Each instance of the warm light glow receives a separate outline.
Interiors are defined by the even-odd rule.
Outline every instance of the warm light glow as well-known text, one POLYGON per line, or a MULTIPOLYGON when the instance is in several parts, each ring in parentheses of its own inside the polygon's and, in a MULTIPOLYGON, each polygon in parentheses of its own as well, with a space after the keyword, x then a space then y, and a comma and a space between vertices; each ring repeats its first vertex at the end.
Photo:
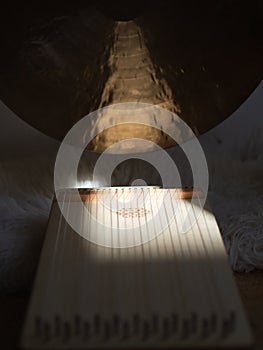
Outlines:
MULTIPOLYGON (((104 259, 108 253, 110 258, 112 248, 123 247, 124 251, 129 250, 139 251, 143 247, 146 251, 150 249, 148 257, 151 258, 171 259, 174 253, 174 246, 180 247, 181 243, 187 245, 188 240, 193 238, 193 233, 201 238, 201 231, 206 232, 208 220, 214 220, 213 216, 210 217, 209 212, 204 213, 202 206, 198 204, 199 198, 203 195, 201 191, 189 189, 163 189, 153 186, 143 187, 113 187, 86 189, 79 189, 80 196, 85 205, 83 210, 89 214, 79 213, 76 219, 80 221, 83 228, 83 235, 87 240, 98 244, 96 250, 96 254, 104 259)), ((196 241, 191 250, 191 255, 198 256, 198 245, 196 241)), ((74 196, 70 198, 70 207, 78 200, 74 196)))

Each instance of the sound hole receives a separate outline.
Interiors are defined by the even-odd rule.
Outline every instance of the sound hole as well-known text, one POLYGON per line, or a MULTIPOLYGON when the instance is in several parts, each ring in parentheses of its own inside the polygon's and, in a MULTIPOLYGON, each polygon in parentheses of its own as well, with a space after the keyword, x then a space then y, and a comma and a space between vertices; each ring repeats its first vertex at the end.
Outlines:
POLYGON ((145 208, 141 207, 142 208, 123 208, 117 212, 118 215, 123 217, 124 218, 131 218, 144 217, 149 214, 151 213, 151 211, 145 208))

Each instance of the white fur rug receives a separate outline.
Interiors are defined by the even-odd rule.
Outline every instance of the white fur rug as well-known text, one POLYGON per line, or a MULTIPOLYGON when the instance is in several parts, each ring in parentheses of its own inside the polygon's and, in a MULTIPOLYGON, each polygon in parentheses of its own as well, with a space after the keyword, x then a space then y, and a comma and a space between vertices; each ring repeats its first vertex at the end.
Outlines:
POLYGON ((52 188, 53 176, 52 163, 47 160, 38 161, 34 160, 24 159, 23 161, 7 162, 0 163, 0 210, 1 214, 0 231, 0 292, 13 292, 30 287, 37 263, 46 226, 53 194, 52 188))
POLYGON ((209 198, 220 228, 229 257, 231 267, 236 271, 250 271, 256 268, 263 269, 263 162, 258 160, 245 162, 220 160, 216 162, 209 162, 210 166, 210 187, 209 198))
MULTIPOLYGON (((45 159, 25 159, 13 162, 3 162, 0 166, 0 208, 1 212, 0 233, 0 292, 12 292, 29 288, 35 271, 47 222, 53 194, 53 160, 45 159)), ((249 271, 256 268, 263 269, 263 162, 258 160, 242 162, 241 161, 209 160, 211 190, 209 194, 210 201, 222 232, 231 265, 234 271, 249 271)))

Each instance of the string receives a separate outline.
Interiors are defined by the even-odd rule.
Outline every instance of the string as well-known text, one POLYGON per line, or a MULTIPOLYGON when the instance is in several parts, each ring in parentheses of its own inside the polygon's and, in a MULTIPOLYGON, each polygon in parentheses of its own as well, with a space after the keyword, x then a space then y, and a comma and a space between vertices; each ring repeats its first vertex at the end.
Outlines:
MULTIPOLYGON (((140 283, 141 279, 142 269, 137 270, 140 263, 140 257, 138 257, 138 247, 136 246, 135 231, 134 221, 134 217, 132 214, 131 217, 132 233, 133 245, 131 249, 132 249, 133 255, 135 258, 133 261, 133 268, 132 270, 133 276, 135 283, 135 285, 138 280, 140 283), (137 280, 136 278, 137 275, 137 280)), ((132 330, 135 337, 137 336, 136 331, 139 324, 138 323, 138 317, 140 310, 141 298, 141 294, 137 287, 136 293, 137 291, 137 297, 136 299, 136 294, 134 290, 134 297, 135 301, 134 306, 135 304, 134 312, 132 316, 134 318, 132 326, 132 330)), ((132 203, 132 200, 136 194, 132 188, 129 188, 129 192, 131 203, 132 203)), ((129 206, 132 208, 132 204, 129 206)))
POLYGON ((159 289, 159 292, 160 295, 158 299, 162 301, 162 303, 159 302, 159 313, 161 317, 162 315, 162 320, 165 315, 167 311, 168 310, 164 310, 164 305, 167 301, 167 297, 163 297, 165 296, 167 291, 166 292, 165 286, 162 280, 163 280, 164 275, 166 272, 164 268, 165 264, 164 266, 165 259, 162 255, 162 254, 159 243, 160 240, 164 234, 163 230, 164 228, 162 224, 162 220, 160 214, 160 210, 161 206, 163 203, 163 197, 160 206, 160 197, 163 196, 164 189, 160 189, 154 188, 155 199, 156 213, 155 217, 156 221, 156 226, 158 220, 159 224, 159 228, 160 232, 155 231, 155 237, 154 242, 156 246, 157 255, 156 258, 156 266, 158 273, 156 277, 155 281, 159 281, 159 286, 155 286, 159 289))
MULTIPOLYGON (((50 298, 49 297, 50 292, 52 297, 52 292, 53 282, 52 278, 56 270, 54 269, 55 263, 58 259, 57 253, 59 244, 59 240, 61 232, 62 216, 63 218, 62 211, 59 211, 59 216, 58 225, 56 230, 54 234, 56 236, 55 241, 51 255, 51 262, 48 274, 47 282, 45 292, 42 293, 46 295, 42 297, 40 294, 39 300, 38 307, 40 307, 40 315, 46 315, 46 313, 49 309, 49 304, 52 299, 50 298), (40 302, 42 298, 43 302, 40 302)), ((62 210, 64 207, 64 205, 66 197, 66 192, 64 192, 64 197, 62 203, 62 210)), ((45 239, 44 245, 48 243, 45 243, 50 240, 50 239, 47 235, 45 239)), ((51 210, 53 209, 55 205, 54 200, 52 206, 51 210)), ((51 223, 51 217, 49 220, 48 227, 51 223)), ((58 199, 56 200, 59 200, 60 193, 58 195, 58 199)))
MULTIPOLYGON (((214 259, 217 252, 215 245, 215 241, 212 237, 206 215, 202 216, 206 229, 201 229, 197 216, 196 207, 192 206, 197 224, 198 231, 199 237, 195 232, 192 227, 190 236, 186 232, 183 242, 179 231, 177 219, 175 215, 174 197, 179 190, 160 190, 154 189, 154 195, 152 199, 152 190, 143 188, 133 190, 136 197, 137 212, 138 227, 142 243, 145 238, 142 232, 142 219, 139 212, 144 213, 147 239, 149 239, 147 245, 141 244, 140 248, 141 252, 141 259, 144 266, 140 271, 136 271, 136 264, 134 264, 134 277, 139 274, 143 294, 139 297, 140 303, 136 300, 134 305, 141 305, 145 303, 143 308, 148 316, 150 310, 154 313, 155 301, 159 308, 163 303, 158 302, 157 294, 159 293, 156 281, 162 281, 163 276, 159 274, 162 272, 170 274, 171 278, 167 280, 170 287, 163 295, 169 296, 166 301, 172 301, 172 296, 175 295, 175 300, 174 305, 179 308, 183 315, 190 314, 189 307, 197 305, 198 299, 196 296, 191 300, 186 301, 189 293, 191 285, 200 286, 198 289, 203 302, 208 301, 209 306, 206 311, 213 313, 216 308, 217 316, 222 313, 226 316, 229 312, 223 299, 227 292, 219 283, 223 276, 217 261, 214 259), (166 236, 166 230, 161 236, 156 237, 156 225, 153 226, 156 238, 150 242, 150 233, 148 223, 148 215, 145 196, 149 195, 149 200, 152 214, 154 215, 153 200, 157 203, 160 198, 161 192, 164 193, 163 203, 165 215, 161 218, 161 214, 158 210, 155 218, 156 224, 159 219, 161 229, 166 227, 165 222, 167 223, 167 227, 171 244, 171 250, 168 249, 169 245, 166 236), (160 247, 164 247, 165 257, 170 257, 170 252, 172 253, 172 257, 171 261, 175 261, 175 273, 172 265, 168 258, 168 266, 166 263, 164 271, 162 264, 157 270, 158 274, 154 274, 154 258, 156 258, 158 263, 162 263, 162 256, 160 247), (167 206, 169 203, 167 199, 168 195, 170 198, 170 205, 175 218, 174 222, 177 229, 178 238, 173 235, 171 230, 172 226, 168 216, 167 206), (198 269, 198 265, 194 265, 194 258, 201 258, 202 268, 198 269), (138 204, 141 196, 143 196, 143 212, 138 204), (153 257, 152 247, 155 246, 157 255, 153 257), (183 263, 186 262, 189 257, 189 266, 183 263), (198 238, 200 237, 202 244, 199 244, 198 238), (189 276, 191 276, 191 282, 189 285, 189 276), (157 293, 155 293, 155 287, 157 287, 157 293), (182 312, 185 307, 186 313, 182 312), (145 250, 148 244, 147 253, 145 250), (180 243, 176 246, 176 241, 180 243), (180 269, 181 262, 183 265, 180 269), (201 279, 200 272, 203 276, 201 279), (187 293, 184 290, 186 287, 187 293)), ((50 308, 50 304, 51 300, 59 300, 59 294, 64 286, 63 282, 68 283, 68 276, 74 276, 75 267, 74 262, 76 256, 83 254, 79 247, 83 247, 83 242, 77 241, 77 249, 73 251, 73 244, 70 243, 74 239, 73 235, 68 236, 69 230, 67 222, 70 213, 72 192, 65 190, 63 194, 62 207, 63 209, 67 199, 66 216, 66 220, 63 220, 63 216, 60 211, 56 232, 54 247, 52 247, 51 260, 47 284, 45 302, 41 304, 43 315, 48 310, 56 310, 56 306, 50 308), (67 269, 67 275, 60 273, 67 254, 72 262, 70 274, 67 269), (51 293, 57 291, 56 295, 57 299, 51 293), (60 250, 57 255, 58 246, 60 250)), ((99 291, 99 253, 102 248, 96 245, 95 256, 90 281, 94 282, 93 292, 99 291)), ((127 195, 131 195, 132 190, 126 193, 123 188, 120 190, 115 190, 115 196, 117 200, 117 243, 120 244, 120 235, 119 208, 118 206, 119 200, 123 199, 124 205, 123 212, 125 216, 127 195)), ((88 203, 91 214, 95 208, 96 224, 98 221, 99 208, 98 205, 100 197, 105 197, 105 191, 94 190, 95 200, 89 199, 88 203)), ((104 288, 100 294, 96 292, 95 299, 95 308, 100 307, 100 301, 103 300, 101 310, 106 310, 106 298, 107 292, 104 288)), ((85 305, 86 295, 83 286, 86 275, 85 268, 82 268, 81 279, 78 283, 79 292, 85 305)), ((124 275, 125 269, 121 268, 121 272, 120 279, 116 278, 116 296, 120 288, 120 281, 124 281, 126 288, 128 288, 129 277, 128 274, 124 275)), ((111 248, 112 264, 117 251, 117 257, 118 261, 117 268, 124 266, 121 257, 121 250, 111 248)), ((105 274, 104 265, 102 279, 104 282, 103 286, 110 285, 111 278, 111 274, 105 274)), ((130 263, 130 254, 131 250, 125 248, 122 251, 124 258, 126 252, 127 263, 130 263)), ((64 315, 70 315, 68 304, 60 304, 60 308, 64 307, 63 311, 64 315)), ((137 248, 133 248, 132 262, 138 262, 137 248)), ((182 211, 182 207, 179 208, 179 201, 175 201, 183 224, 182 211)), ((106 265, 106 251, 108 248, 103 247, 103 261, 106 265)), ((112 202, 113 196, 110 200, 110 220, 112 224, 112 202)), ((102 216, 104 228, 105 226, 105 207, 103 206, 102 216)), ((82 228, 84 223, 83 207, 80 217, 82 228)), ((131 214, 131 219, 132 231, 134 231, 134 218, 131 214)), ((68 296, 74 297, 73 289, 69 289, 68 296)), ((126 233, 127 225, 126 217, 124 220, 124 230, 126 233)), ((186 202, 183 200, 182 204, 187 214, 186 202)), ((123 295, 131 295, 131 290, 128 289, 123 295)), ((200 206, 202 205, 197 191, 196 194, 200 206)), ((96 234, 103 234, 101 233, 96 225, 96 234)), ((124 236, 126 244, 128 241, 128 237, 124 236)), ((104 243, 106 239, 104 230, 104 243)), ((111 232, 111 242, 113 237, 111 232)), ((80 259, 81 264, 84 259, 80 259)), ((90 242, 87 246, 90 248, 90 242)))
MULTIPOLYGON (((205 316, 205 319, 201 319, 206 323, 208 318, 215 312, 214 308, 216 309, 218 308, 218 304, 216 300, 216 291, 213 291, 212 285, 210 284, 211 278, 211 272, 209 275, 209 271, 211 267, 208 261, 207 253, 205 247, 205 242, 201 241, 202 245, 200 246, 197 241, 201 235, 201 231, 196 213, 196 207, 190 203, 192 209, 193 209, 196 221, 196 225, 198 229, 199 236, 196 235, 194 228, 195 226, 192 227, 190 232, 186 234, 187 238, 191 231, 192 232, 193 246, 195 248, 195 252, 196 256, 192 256, 192 262, 194 262, 194 259, 201 259, 198 261, 199 267, 196 263, 192 265, 197 267, 197 270, 195 267, 196 273, 193 275, 199 278, 195 278, 197 289, 199 286, 200 294, 200 298, 199 303, 195 303, 199 308, 199 315, 205 316), (205 277, 200 278, 201 273, 205 277), (209 307, 206 305, 209 304, 209 307)), ((186 201, 183 201, 185 208, 187 213, 186 201)), ((195 194, 193 191, 193 196, 198 196, 197 190, 195 194)), ((203 333, 205 330, 203 328, 203 333)), ((200 326, 202 327, 202 323, 200 326)))
MULTIPOLYGON (((214 281, 214 287, 218 300, 218 304, 220 305, 220 309, 221 314, 226 315, 227 311, 226 309, 226 305, 223 299, 225 297, 227 301, 229 298, 229 291, 228 289, 226 294, 225 289, 225 288, 221 286, 219 282, 221 278, 222 271, 219 271, 223 267, 223 263, 219 270, 219 264, 215 259, 216 256, 217 258, 217 250, 215 249, 208 223, 205 215, 203 215, 203 219, 205 224, 207 233, 203 232, 200 229, 200 234, 203 242, 205 242, 204 234, 207 238, 207 243, 211 242, 210 243, 210 247, 212 248, 213 254, 211 257, 211 253, 207 252, 210 262, 210 264, 212 272, 212 278, 214 281), (221 293, 222 293, 223 291, 224 297, 223 297, 221 293), (217 276, 217 278, 214 277, 217 276)), ((221 282, 224 287, 225 284, 225 278, 221 280, 221 282)), ((201 204, 199 196, 198 195, 198 201, 201 208, 201 204)), ((231 283, 228 284, 231 286, 231 283)), ((205 245, 206 249, 207 251, 207 248, 205 245)))
POLYGON ((90 310, 87 309, 87 305, 86 300, 92 300, 93 296, 92 294, 93 286, 91 286, 90 281, 92 281, 94 268, 94 261, 92 261, 91 253, 94 247, 95 246, 91 243, 92 239, 92 212, 93 210, 92 205, 93 203, 92 198, 95 190, 88 190, 88 208, 85 210, 88 210, 88 215, 85 216, 86 220, 88 217, 88 222, 86 222, 85 229, 87 231, 88 241, 83 241, 83 245, 85 248, 85 257, 83 269, 82 280, 86 282, 85 284, 86 288, 82 290, 82 305, 84 305, 84 311, 85 309, 84 316, 89 315, 87 318, 86 328, 87 326, 86 333, 90 332, 89 331, 90 325, 92 321, 90 310), (85 290, 88 293, 84 293, 85 290))
MULTIPOLYGON (((60 262, 62 266, 60 271, 63 271, 63 269, 66 253, 65 255, 65 250, 68 250, 70 258, 72 257, 72 250, 71 239, 72 235, 69 235, 71 227, 68 226, 70 212, 70 208, 72 192, 73 191, 69 190, 69 195, 67 213, 65 223, 65 228, 63 238, 62 246, 64 250, 64 253, 62 254, 60 262)), ((66 275, 65 272, 65 268, 63 274, 59 274, 59 279, 57 279, 58 281, 62 279, 64 276, 64 280, 59 285, 58 290, 64 294, 68 296, 70 291, 71 285, 69 279, 70 273, 66 272, 66 275), (66 287, 64 284, 66 280, 66 287), (63 289, 60 287, 64 287, 63 289)), ((70 303, 65 303, 64 308, 64 312, 66 316, 65 320, 63 321, 68 322, 68 319, 67 319, 70 315, 70 303)), ((71 272, 72 270, 72 263, 70 266, 71 272)), ((71 261, 71 259, 68 260, 71 261)))
MULTIPOLYGON (((119 210, 119 206, 118 189, 116 188, 114 193, 116 206, 116 213, 114 210, 114 214, 116 214, 116 218, 117 238, 117 248, 115 248, 115 252, 117 255, 115 271, 117 271, 117 276, 116 281, 117 279, 116 292, 117 296, 119 292, 123 293, 123 289, 126 286, 122 286, 121 281, 125 280, 124 279, 123 263, 121 258, 122 252, 122 248, 120 248, 120 239, 119 220, 119 216, 118 214, 119 210)), ((119 304, 118 310, 118 314, 123 316, 124 310, 122 310, 121 303, 120 304, 121 297, 120 300, 116 300, 119 304)))
MULTIPOLYGON (((94 288, 94 306, 93 310, 94 314, 93 317, 93 321, 94 333, 97 333, 97 326, 99 326, 99 324, 97 325, 101 313, 99 309, 101 300, 101 284, 99 287, 100 273, 100 264, 101 264, 99 255, 101 247, 97 244, 95 244, 95 248, 94 269, 94 273, 95 277, 94 282, 94 286, 97 286, 96 291, 94 288)), ((98 191, 96 188, 95 193, 95 225, 94 231, 96 235, 100 235, 101 233, 98 229, 98 191)))
MULTIPOLYGON (((169 245, 172 249, 171 253, 167 246, 166 240, 164 240, 165 249, 167 256, 172 255, 170 261, 168 262, 169 270, 169 274, 171 277, 171 289, 172 293, 175 297, 174 309, 172 310, 172 314, 175 313, 175 324, 173 328, 176 328, 179 318, 181 318, 182 310, 181 302, 185 306, 185 299, 183 291, 183 280, 181 275, 181 271, 179 267, 180 263, 175 250, 174 241, 172 235, 171 229, 172 225, 171 221, 168 216, 166 205, 166 199, 163 203, 164 207, 166 220, 167 224, 167 228, 169 233, 170 244, 169 245), (175 262, 174 266, 171 262, 175 262), (175 267, 175 272, 174 270, 175 267)), ((170 203, 173 214, 173 221, 175 224, 175 214, 171 198, 170 188, 165 191, 165 197, 170 196, 170 203)), ((174 234, 179 234, 178 230, 174 234)), ((178 329, 172 329, 175 331, 178 329)))
MULTIPOLYGON (((126 288, 124 291, 127 298, 125 319, 124 322, 127 322, 123 326, 123 337, 127 336, 130 331, 131 325, 131 320, 130 318, 131 310, 134 306, 134 288, 133 290, 134 285, 130 285, 130 280, 132 277, 130 276, 131 272, 130 264, 134 262, 130 255, 132 255, 131 248, 129 248, 129 237, 127 237, 127 218, 129 218, 129 208, 126 212, 126 206, 127 198, 131 199, 129 196, 129 192, 123 188, 118 190, 121 191, 120 199, 121 199, 123 203, 123 207, 119 213, 123 213, 124 221, 123 219, 124 225, 122 236, 124 242, 125 248, 121 248, 122 254, 124 259, 120 263, 126 263, 127 267, 126 268, 126 274, 124 270, 124 283, 126 288)), ((132 278, 133 282, 134 282, 134 277, 132 278)))
MULTIPOLYGON (((144 295, 147 295, 148 293, 147 288, 147 284, 145 280, 145 254, 143 241, 143 237, 141 228, 141 224, 139 215, 137 215, 138 220, 138 224, 140 239, 140 244, 141 258, 140 263, 142 266, 140 273, 141 273, 141 277, 140 284, 142 293, 141 294, 141 298, 140 306, 141 310, 140 311, 143 317, 145 318, 147 317, 146 312, 147 307, 146 306, 144 302, 143 304, 143 300, 145 300, 144 295)), ((139 204, 138 199, 139 201, 140 194, 140 192, 138 196, 139 188, 135 189, 136 201, 136 206, 137 210, 139 208, 139 204)))
MULTIPOLYGON (((189 318, 192 311, 190 308, 189 297, 188 293, 192 288, 191 280, 189 282, 189 269, 186 270, 186 265, 187 257, 184 250, 184 246, 181 238, 181 234, 177 220, 176 211, 174 205, 174 199, 177 208, 177 212, 178 212, 181 219, 181 223, 183 223, 183 220, 180 208, 179 209, 178 193, 178 189, 173 189, 173 195, 171 195, 171 191, 169 191, 172 208, 175 221, 176 229, 176 235, 171 236, 173 243, 174 250, 176 255, 179 253, 178 261, 181 266, 180 272, 181 270, 182 300, 182 315, 189 318), (177 245, 178 249, 175 249, 177 245), (185 286, 185 288, 182 287, 185 286)), ((184 325, 184 320, 182 317, 179 321, 180 325, 180 333, 183 337, 184 325)))
POLYGON ((167 189, 155 189, 157 211, 156 215, 160 224, 160 231, 155 239, 157 244, 157 263, 159 267, 159 274, 158 278, 160 286, 162 298, 160 299, 162 303, 159 303, 160 314, 161 332, 161 338, 162 340, 170 336, 174 333, 172 327, 172 317, 174 309, 174 303, 173 278, 173 274, 171 266, 171 256, 166 244, 167 228, 165 224, 166 217, 164 212, 164 219, 161 215, 162 209, 163 206, 166 211, 165 202, 167 194, 167 189))
MULTIPOLYGON (((111 258, 110 262, 112 265, 114 270, 116 262, 115 259, 115 247, 114 249, 115 243, 113 239, 113 229, 112 210, 112 201, 114 197, 111 192, 113 191, 111 190, 110 189, 108 193, 105 194, 107 195, 110 201, 110 228, 111 232, 110 235, 111 243, 110 254, 111 258)), ((113 313, 116 314, 116 306, 118 301, 117 292, 117 287, 116 278, 117 274, 116 272, 114 277, 114 272, 110 274, 112 282, 113 303, 113 313), (115 310, 114 308, 115 306, 115 310)))
MULTIPOLYGON (((114 319, 114 309, 125 316, 124 321, 132 319, 132 312, 138 312, 141 319, 138 334, 159 336, 160 332, 153 332, 146 327, 149 321, 153 327, 150 317, 158 308, 169 321, 174 309, 180 317, 180 325, 182 329, 184 320, 197 307, 202 315, 203 304, 207 304, 204 311, 205 316, 214 313, 218 319, 216 325, 211 333, 206 333, 206 337, 220 337, 231 332, 232 313, 239 311, 239 301, 226 262, 217 259, 219 253, 224 253, 223 247, 213 216, 210 224, 210 217, 203 212, 200 220, 198 220, 198 208, 193 205, 193 212, 197 222, 195 227, 183 236, 179 232, 178 225, 183 212, 187 212, 187 202, 174 200, 178 190, 170 189, 162 190, 142 188, 133 190, 138 210, 131 210, 131 220, 117 218, 117 243, 130 243, 128 236, 120 237, 121 229, 127 232, 129 221, 133 232, 139 232, 142 242, 146 237, 149 241, 139 247, 118 249, 96 246, 73 233, 67 222, 72 208, 72 190, 64 190, 59 198, 65 218, 54 201, 49 226, 50 233, 45 240, 46 257, 48 262, 45 266, 42 258, 41 264, 41 275, 36 283, 42 286, 38 292, 34 292, 33 310, 39 310, 42 324, 41 336, 46 340, 56 337, 68 340, 71 333, 77 331, 77 324, 71 322, 80 313, 84 322, 80 324, 79 329, 85 329, 85 316, 92 318, 94 333, 97 327, 94 318, 96 312, 100 321, 106 321, 109 314, 114 319), (153 207, 159 203, 162 194, 164 194, 163 203, 164 215, 153 207), (133 289, 129 289, 129 276, 132 280, 140 283, 137 291, 135 283, 133 289), (156 213, 156 217, 150 218, 146 195, 150 195, 149 200, 152 215, 156 213), (151 240, 151 235, 149 223, 152 218, 155 239, 151 240), (125 297, 132 301, 125 312, 125 297), (163 234, 156 236, 159 221, 163 234), (113 288, 109 290, 105 288, 113 284, 116 293, 109 294, 113 288), (139 208, 139 199, 143 196, 143 208, 139 208), (170 222, 170 208, 176 219, 170 222), (158 293, 167 299, 167 303, 157 297, 158 293), (171 306, 171 310, 161 309, 167 304, 171 306), (195 265, 195 259, 200 259, 201 266, 195 265), (179 217, 175 215, 175 204, 178 208, 179 217), (112 268, 108 270, 106 266, 107 261, 112 268), (84 248, 90 249, 91 257, 84 248), (107 253, 113 258, 109 262, 107 253), (138 261, 142 264, 142 268, 138 268, 138 261), (134 220, 139 224, 135 229, 134 220), (130 268, 129 262, 133 263, 133 269, 130 268), (121 283, 126 287, 121 291, 121 283), (164 285, 157 288, 164 280, 164 285), (61 332, 57 332, 59 324, 61 332), (115 268, 116 256, 118 262, 115 268), (121 267, 121 272, 115 271, 121 267), (108 302, 115 299, 115 303, 108 302), (123 221, 124 227, 119 224, 123 221), (173 231, 174 226, 177 230, 173 231)), ((117 204, 117 214, 123 212, 125 217, 127 195, 131 195, 132 189, 126 191, 122 188, 117 191, 111 190, 106 192, 99 190, 93 191, 94 197, 89 196, 88 207, 97 220, 85 228, 101 236, 103 242, 106 243, 106 231, 99 230, 98 220, 101 215, 104 228, 106 218, 104 205, 101 213, 100 199, 116 193, 117 204), (118 203, 123 199, 123 208, 119 208, 118 203)), ((240 309, 239 330, 247 336, 246 323, 240 309)), ((83 230, 84 222, 84 205, 82 211, 77 215, 83 230)), ((244 334, 235 332, 235 337, 226 340, 227 343, 236 341, 244 334)), ((125 324, 121 322, 122 335, 125 334, 125 324)), ((102 334, 100 329, 94 342, 101 341, 97 338, 102 334)), ((113 243, 112 224, 109 239, 113 243)), ((201 207, 199 193, 195 192, 196 197, 201 207)), ((115 211, 110 210, 110 222, 115 211)), ((135 234, 130 238, 135 242, 135 234)), ((167 341, 171 342, 170 332, 167 341)), ((186 341, 195 341, 187 337, 186 341)), ((111 207, 114 196, 110 200, 111 207)), ((162 341, 159 337, 156 341, 162 341)))
MULTIPOLYGON (((209 259, 209 252, 208 254, 206 243, 204 237, 203 239, 202 231, 200 227, 199 218, 196 213, 197 209, 194 205, 193 207, 192 205, 194 213, 197 227, 198 227, 199 233, 199 235, 201 239, 202 244, 202 248, 201 249, 205 252, 206 256, 207 259, 209 259)), ((211 268, 211 264, 207 264, 207 261, 206 259, 204 266, 206 268, 208 276, 209 276, 209 271, 210 269, 210 275, 214 276, 214 273, 211 273, 212 272, 211 268)), ((197 191, 196 195, 198 199, 200 206, 197 207, 200 208, 202 212, 202 217, 203 217, 205 221, 206 215, 204 214, 204 210, 201 205, 199 197, 197 191)), ((216 289, 216 293, 212 292, 211 291, 212 295, 216 295, 217 293, 218 288, 215 287, 215 285, 214 285, 214 289, 216 289)), ((216 306, 217 304, 220 311, 221 307, 220 303, 215 303, 216 306)), ((195 239, 195 243, 197 247, 197 245, 196 238, 195 239)), ((201 252, 199 248, 199 252, 201 255, 201 252)), ((210 283, 209 286, 211 286, 210 283)), ((209 279, 208 277, 207 280, 209 279)))
MULTIPOLYGON (((102 242, 102 247, 99 247, 102 255, 100 261, 99 278, 104 282, 103 285, 98 286, 100 293, 101 297, 100 301, 99 306, 104 313, 104 314, 100 316, 103 316, 104 323, 100 326, 103 327, 103 337, 106 338, 108 330, 106 326, 109 321, 109 310, 111 306, 111 288, 106 288, 107 286, 111 287, 111 277, 110 275, 111 271, 108 271, 107 268, 109 265, 107 259, 107 250, 110 249, 105 246, 106 242, 106 235, 105 212, 105 207, 104 203, 105 197, 105 193, 104 189, 97 189, 98 199, 98 204, 102 202, 102 224, 101 230, 97 230, 97 234, 99 234, 103 237, 102 242)), ((97 210, 100 210, 101 206, 97 205, 97 210)), ((98 217, 100 213, 98 211, 97 216, 98 217)), ((101 225, 101 221, 99 220, 99 221, 101 225)))
MULTIPOLYGON (((154 243, 156 247, 156 239, 152 239, 150 235, 148 221, 148 215, 146 205, 146 201, 144 192, 146 191, 142 188, 144 208, 145 218, 146 223, 147 241, 146 243, 148 248, 149 255, 148 260, 146 258, 144 261, 149 272, 146 276, 148 278, 147 289, 147 294, 144 299, 148 301, 147 307, 148 311, 148 319, 150 315, 150 309, 152 312, 152 318, 157 317, 159 318, 159 313, 158 306, 161 295, 160 294, 159 286, 156 286, 156 281, 158 278, 156 277, 157 273, 155 266, 155 259, 152 253, 152 246, 154 243)), ((149 199, 152 217, 152 220, 154 220, 154 212, 151 199, 152 196, 152 192, 151 188, 146 189, 149 199)), ((156 237, 156 230, 154 224, 154 233, 154 237, 156 237)), ((144 245, 144 243, 141 244, 144 245)))
MULTIPOLYGON (((103 293, 103 299, 102 304, 104 305, 103 308, 106 312, 107 313, 106 318, 105 324, 108 324, 110 316, 113 317, 113 311, 114 299, 113 288, 111 288, 112 283, 112 271, 111 269, 108 271, 104 272, 105 284, 105 286, 109 286, 109 288, 104 288, 103 293)), ((107 234, 105 218, 106 214, 105 213, 105 205, 104 205, 107 195, 105 196, 105 189, 101 189, 100 191, 102 200, 103 209, 103 213, 102 217, 103 217, 104 239, 104 244, 103 248, 104 256, 103 262, 104 266, 103 265, 104 270, 110 265, 108 264, 113 262, 112 261, 108 261, 109 255, 111 258, 111 253, 109 253, 109 249, 111 250, 112 248, 108 248, 109 244, 108 239, 112 240, 111 239, 111 237, 106 237, 107 234)), ((106 338, 106 328, 105 331, 105 335, 104 335, 106 338)))
POLYGON ((85 202, 85 205, 83 202, 81 209, 80 219, 81 223, 81 232, 82 234, 85 238, 77 236, 77 247, 76 254, 79 260, 78 268, 79 274, 78 288, 74 288, 77 289, 77 314, 82 314, 82 319, 86 319, 85 318, 86 311, 83 312, 83 304, 85 305, 85 303, 83 303, 83 291, 85 290, 85 283, 87 276, 85 272, 86 272, 86 254, 89 255, 90 245, 89 243, 85 245, 86 239, 84 230, 87 230, 87 225, 85 225, 86 222, 84 221, 86 217, 84 213, 85 213, 85 210, 90 211, 90 194, 86 189, 87 194, 85 202), (86 246, 87 250, 84 250, 86 246))
MULTIPOLYGON (((53 280, 53 288, 50 288, 51 295, 46 300, 50 305, 51 299, 55 302, 61 298, 61 293, 62 291, 64 300, 68 299, 63 295, 67 294, 65 288, 62 289, 62 285, 64 287, 65 279, 65 271, 63 267, 67 249, 65 249, 67 243, 66 238, 68 231, 68 221, 70 209, 71 195, 71 189, 65 189, 65 200, 67 200, 68 205, 67 203, 65 218, 63 218, 64 229, 65 230, 61 229, 62 233, 62 238, 60 244, 60 250, 57 255, 57 260, 56 267, 53 280)), ((63 303, 57 303, 53 306, 53 310, 57 310, 54 315, 57 319, 60 329, 63 322, 63 337, 68 337, 68 329, 65 328, 66 323, 66 319, 69 314, 68 306, 66 303, 66 307, 63 303), (59 316, 64 315, 63 319, 59 316)), ((52 309, 47 306, 47 310, 52 309)), ((66 280, 68 277, 66 275, 66 280)))
MULTIPOLYGON (((203 296, 207 294, 202 292, 202 285, 204 285, 204 280, 202 284, 202 279, 200 279, 200 274, 202 273, 202 269, 200 269, 200 262, 195 260, 197 260, 196 252, 197 251, 193 249, 197 247, 192 243, 195 238, 196 233, 193 227, 187 232, 184 233, 184 237, 186 242, 187 249, 189 254, 188 258, 189 260, 189 266, 191 266, 192 274, 191 272, 192 278, 192 283, 195 287, 195 295, 193 299, 194 306, 192 304, 193 310, 191 311, 199 313, 198 314, 200 318, 207 308, 207 303, 203 304, 203 296)), ((185 209, 185 218, 182 220, 186 219, 189 214, 189 211, 186 205, 186 200, 181 198, 180 203, 185 209)), ((185 221, 182 221, 183 225, 184 225, 185 221)))

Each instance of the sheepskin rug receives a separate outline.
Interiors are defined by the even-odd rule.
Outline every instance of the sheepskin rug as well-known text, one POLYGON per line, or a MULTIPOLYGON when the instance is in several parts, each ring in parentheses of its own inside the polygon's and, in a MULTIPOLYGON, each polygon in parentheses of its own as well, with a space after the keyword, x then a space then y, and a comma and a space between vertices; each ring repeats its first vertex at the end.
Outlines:
MULTIPOLYGON (((0 165, 0 208, 1 212, 0 233, 0 293, 15 292, 30 288, 37 264, 46 227, 53 195, 53 176, 54 156, 50 159, 46 158, 39 159, 22 159, 14 161, 3 161, 0 165)), ((263 161, 258 159, 243 161, 239 160, 213 159, 208 157, 208 161, 210 176, 210 187, 209 198, 223 236, 231 267, 236 271, 250 271, 256 268, 263 269, 263 161)))

